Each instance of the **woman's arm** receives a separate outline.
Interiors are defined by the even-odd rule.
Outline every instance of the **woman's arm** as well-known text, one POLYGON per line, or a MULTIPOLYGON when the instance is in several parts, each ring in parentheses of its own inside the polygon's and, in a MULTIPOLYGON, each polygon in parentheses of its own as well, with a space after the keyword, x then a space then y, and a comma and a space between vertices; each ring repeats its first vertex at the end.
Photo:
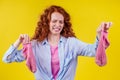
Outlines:
POLYGON ((98 41, 97 37, 96 40, 93 44, 87 43, 86 43, 76 38, 74 38, 72 39, 73 45, 72 43, 73 47, 73 52, 74 52, 76 56, 87 56, 94 57, 95 55, 96 50, 98 45, 98 41))
POLYGON ((16 62, 20 62, 26 59, 24 57, 22 54, 22 50, 17 50, 12 44, 7 51, 5 53, 2 60, 4 60, 2 61, 7 63, 16 62))
POLYGON ((29 37, 27 34, 21 34, 18 39, 14 42, 14 44, 10 46, 8 50, 6 51, 4 56, 3 57, 3 61, 7 63, 14 62, 20 62, 26 59, 24 57, 22 51, 23 50, 17 50, 17 49, 21 43, 26 43, 30 42, 29 37))
POLYGON ((77 50, 77 55, 88 56, 95 56, 95 55, 97 48, 100 36, 101 36, 101 31, 103 30, 107 31, 109 29, 109 25, 110 27, 112 23, 110 22, 105 22, 101 23, 102 24, 98 27, 97 31, 97 35, 96 40, 93 44, 89 44, 81 41, 79 40, 74 41, 76 42, 76 45, 75 46, 79 47, 75 50, 77 50))

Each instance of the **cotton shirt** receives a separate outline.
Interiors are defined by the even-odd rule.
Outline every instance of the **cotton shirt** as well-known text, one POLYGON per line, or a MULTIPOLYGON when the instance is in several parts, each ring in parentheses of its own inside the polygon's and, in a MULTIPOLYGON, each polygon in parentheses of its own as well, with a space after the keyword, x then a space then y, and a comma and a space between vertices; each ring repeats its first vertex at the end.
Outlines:
MULTIPOLYGON (((98 43, 98 42, 97 38, 94 44, 90 44, 83 42, 82 41, 77 39, 78 38, 70 37, 66 38, 62 36, 61 37, 59 41, 58 48, 59 61, 60 65, 60 69, 56 78, 56 80, 74 80, 75 70, 76 70, 77 60, 78 56, 95 56, 96 50, 98 43)), ((51 55, 50 46, 47 40, 48 39, 43 40, 45 41, 39 42, 35 40, 31 41, 32 43, 32 47, 33 51, 36 61, 37 71, 34 73, 36 80, 54 80, 52 73, 51 66, 51 55)), ((16 61, 17 62, 21 62, 25 60, 22 54, 22 50, 17 50, 12 44, 9 49, 6 52, 3 58, 3 61, 8 63, 16 61)))

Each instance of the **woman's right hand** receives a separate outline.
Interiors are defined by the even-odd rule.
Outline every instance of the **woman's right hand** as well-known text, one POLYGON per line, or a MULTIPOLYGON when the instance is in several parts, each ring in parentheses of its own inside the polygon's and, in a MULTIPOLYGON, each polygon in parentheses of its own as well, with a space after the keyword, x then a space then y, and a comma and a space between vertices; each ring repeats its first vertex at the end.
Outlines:
POLYGON ((102 22, 100 26, 99 26, 97 30, 97 34, 98 40, 100 38, 102 30, 104 30, 106 33, 108 31, 112 24, 112 22, 102 22))
POLYGON ((30 43, 30 39, 28 35, 29 34, 20 34, 20 36, 19 37, 13 45, 13 46, 17 48, 17 46, 18 48, 21 43, 24 43, 22 44, 30 43))

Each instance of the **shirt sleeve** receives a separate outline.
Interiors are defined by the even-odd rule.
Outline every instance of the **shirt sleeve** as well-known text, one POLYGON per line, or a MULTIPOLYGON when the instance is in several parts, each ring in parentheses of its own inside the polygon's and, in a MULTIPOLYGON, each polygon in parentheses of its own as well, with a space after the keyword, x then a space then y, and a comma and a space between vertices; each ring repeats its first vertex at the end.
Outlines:
POLYGON ((25 59, 22 54, 22 50, 17 50, 12 44, 7 51, 5 53, 2 59, 4 63, 5 61, 6 63, 17 62, 22 62, 24 59, 25 61, 25 59))
POLYGON ((75 52, 77 56, 87 56, 94 57, 97 49, 98 44, 98 40, 99 41, 97 37, 96 38, 96 39, 94 43, 93 44, 82 42, 82 41, 77 39, 76 37, 74 40, 74 52, 75 52))

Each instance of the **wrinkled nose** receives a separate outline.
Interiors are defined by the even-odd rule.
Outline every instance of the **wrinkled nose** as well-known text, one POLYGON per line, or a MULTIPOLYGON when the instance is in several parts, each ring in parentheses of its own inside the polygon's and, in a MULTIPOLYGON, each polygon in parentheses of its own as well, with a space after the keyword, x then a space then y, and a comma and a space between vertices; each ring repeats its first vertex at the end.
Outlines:
POLYGON ((60 25, 60 24, 57 20, 56 25, 58 28, 60 25))

